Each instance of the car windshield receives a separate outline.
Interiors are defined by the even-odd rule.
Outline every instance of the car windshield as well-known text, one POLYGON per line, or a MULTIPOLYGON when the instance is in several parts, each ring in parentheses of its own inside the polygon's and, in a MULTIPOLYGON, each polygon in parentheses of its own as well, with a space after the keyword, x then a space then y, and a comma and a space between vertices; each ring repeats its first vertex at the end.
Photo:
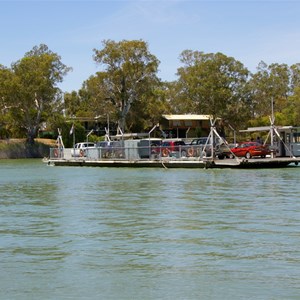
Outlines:
POLYGON ((202 145, 206 144, 207 140, 207 138, 205 137, 201 138, 200 138, 192 140, 191 144, 194 145, 198 145, 196 144, 202 145))

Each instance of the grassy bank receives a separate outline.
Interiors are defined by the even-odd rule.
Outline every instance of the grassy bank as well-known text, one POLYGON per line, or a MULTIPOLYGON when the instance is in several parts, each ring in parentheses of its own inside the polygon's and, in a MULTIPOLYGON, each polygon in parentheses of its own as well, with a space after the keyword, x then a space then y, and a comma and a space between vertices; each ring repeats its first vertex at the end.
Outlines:
POLYGON ((34 145, 30 145, 26 144, 26 139, 11 139, 9 140, 0 140, 0 159, 7 159, 30 158, 39 158, 48 157, 50 148, 55 146, 55 140, 43 139, 36 139, 34 145))

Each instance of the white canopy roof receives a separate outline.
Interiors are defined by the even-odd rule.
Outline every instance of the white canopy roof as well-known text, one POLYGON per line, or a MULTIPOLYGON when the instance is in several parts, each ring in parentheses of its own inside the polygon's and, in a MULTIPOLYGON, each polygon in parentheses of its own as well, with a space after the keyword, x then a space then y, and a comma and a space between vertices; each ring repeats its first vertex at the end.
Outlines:
MULTIPOLYGON (((269 131, 271 130, 271 126, 263 126, 259 127, 249 127, 248 129, 244 130, 240 130, 240 132, 254 132, 269 131)), ((276 129, 281 130, 285 130, 290 129, 293 127, 291 126, 275 126, 276 129)))
POLYGON ((210 115, 206 115, 188 114, 179 115, 177 114, 171 114, 169 115, 162 115, 165 119, 170 120, 210 120, 211 116, 210 115))

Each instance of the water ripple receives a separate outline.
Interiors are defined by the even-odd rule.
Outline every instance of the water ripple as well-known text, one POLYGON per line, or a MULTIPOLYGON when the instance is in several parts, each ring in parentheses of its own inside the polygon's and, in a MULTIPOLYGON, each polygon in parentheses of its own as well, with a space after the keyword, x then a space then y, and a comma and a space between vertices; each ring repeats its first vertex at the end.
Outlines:
POLYGON ((299 168, 271 170, 190 170, 86 168, 49 168, 38 161, 1 162, 0 187, 0 248, 2 275, 0 275, 0 299, 144 299, 296 299, 300 294, 300 272, 298 266, 300 254, 300 238, 299 168))

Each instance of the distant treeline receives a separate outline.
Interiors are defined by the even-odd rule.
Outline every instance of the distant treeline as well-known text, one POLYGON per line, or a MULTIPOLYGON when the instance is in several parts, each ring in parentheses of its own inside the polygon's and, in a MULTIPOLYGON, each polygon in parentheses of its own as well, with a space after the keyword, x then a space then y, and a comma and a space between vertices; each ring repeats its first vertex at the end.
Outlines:
MULTIPOLYGON (((80 90, 64 93, 57 86, 71 69, 62 62, 60 56, 48 49, 46 45, 35 46, 18 61, 12 63, 10 67, 0 66, 0 137, 26 137, 28 142, 33 143, 41 129, 57 133, 57 128, 61 128, 66 136, 74 122, 77 131, 76 139, 81 140, 85 137, 84 124, 78 120, 97 120, 98 124, 104 124, 108 121, 115 126, 119 126, 123 132, 141 132, 153 127, 163 114, 206 114, 222 118, 224 124, 228 123, 236 129, 243 129, 248 126, 269 125, 272 111, 277 125, 300 125, 300 64, 289 65, 274 63, 269 65, 260 61, 256 73, 251 73, 240 61, 221 53, 204 53, 200 51, 184 50, 180 55, 180 65, 177 71, 178 79, 172 82, 162 81, 157 75, 160 62, 149 50, 147 42, 140 40, 124 40, 119 42, 104 40, 100 50, 93 49, 94 54, 93 58, 101 70, 84 81, 80 90)), ((69 136, 66 143, 73 142, 69 136)))

